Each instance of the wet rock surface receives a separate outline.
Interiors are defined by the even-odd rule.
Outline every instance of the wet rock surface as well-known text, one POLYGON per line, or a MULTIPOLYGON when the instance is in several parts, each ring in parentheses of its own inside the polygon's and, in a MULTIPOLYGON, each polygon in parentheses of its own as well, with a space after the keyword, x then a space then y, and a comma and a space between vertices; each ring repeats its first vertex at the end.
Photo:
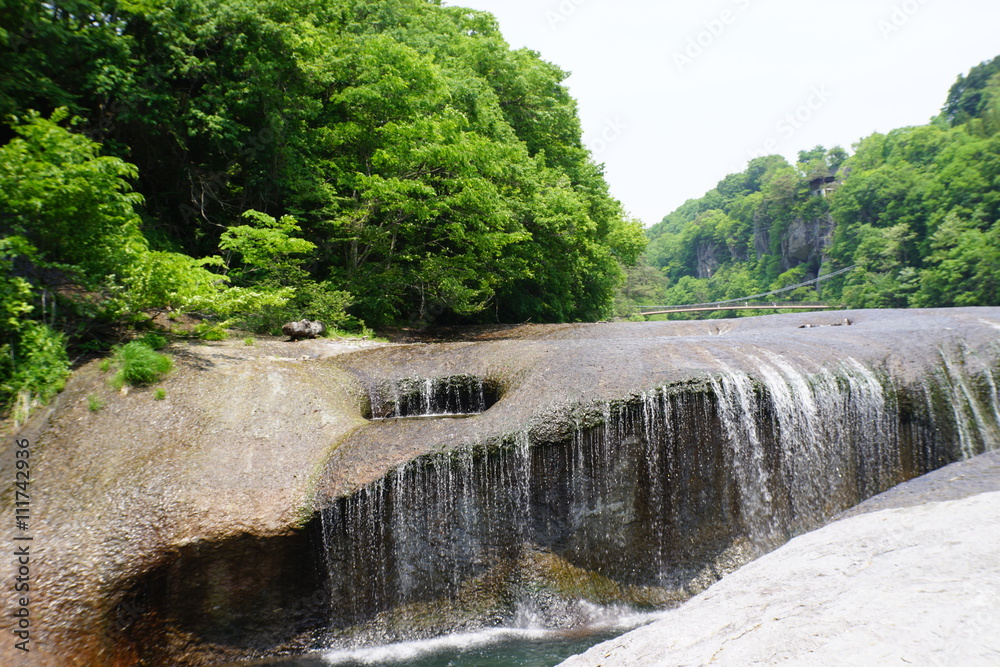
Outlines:
POLYGON ((968 460, 955 463, 894 487, 891 491, 880 494, 842 513, 834 518, 837 520, 883 510, 914 507, 934 502, 958 500, 985 493, 1000 492, 1000 451, 991 451, 968 460))
POLYGON ((562 663, 565 667, 651 665, 834 665, 857 664, 992 665, 1000 661, 1000 639, 995 630, 1000 600, 1000 452, 993 452, 947 467, 875 497, 821 529, 802 536, 732 574, 655 623, 599 645, 562 663))
MULTIPOLYGON (((717 392, 753 403, 763 452, 812 418, 838 411, 836 400, 781 424, 763 399, 769 382, 792 393, 795 382, 813 399, 825 394, 807 384, 821 378, 843 398, 865 395, 904 420, 893 423, 892 437, 904 443, 935 443, 933 448, 910 447, 887 473, 879 469, 844 490, 844 499, 987 448, 993 435, 988 374, 997 370, 1000 308, 931 311, 864 311, 694 322, 497 327, 414 335, 395 345, 358 341, 258 339, 252 347, 240 341, 171 345, 177 368, 162 384, 167 399, 155 401, 150 390, 113 393, 95 361, 78 371, 54 405, 17 435, 32 442, 36 500, 32 526, 38 550, 37 650, 31 664, 136 664, 203 664, 320 642, 325 620, 340 603, 329 596, 329 510, 379 485, 418 508, 419 488, 399 487, 409 479, 425 479, 435 491, 467 489, 465 506, 440 497, 440 505, 460 517, 485 496, 448 470, 482 471, 479 478, 511 490, 505 499, 536 518, 569 508, 572 519, 535 520, 524 527, 535 544, 510 553, 510 561, 524 560, 524 553, 544 553, 629 591, 648 582, 658 561, 650 555, 642 572, 615 566, 603 573, 600 556, 640 547, 647 556, 663 534, 638 531, 643 507, 666 507, 662 526, 691 526, 674 551, 694 565, 675 582, 695 593, 746 559, 734 556, 741 542, 732 527, 703 520, 717 508, 739 523, 745 516, 739 488, 725 472, 730 456, 717 444, 734 440, 721 426, 694 439, 713 452, 695 466, 688 458, 658 459, 656 470, 635 466, 654 437, 640 431, 675 413, 676 429, 722 423, 717 392), (369 420, 380 388, 411 379, 479 378, 497 394, 484 413, 461 418, 369 420), (692 483, 685 496, 643 496, 629 483, 660 469, 692 483), (682 408, 663 409, 667 394, 699 397, 711 418, 685 417, 682 408), (978 396, 975 410, 938 424, 931 421, 964 395, 978 396), (513 476, 529 450, 535 490, 525 497, 513 476), (604 465, 622 443, 632 454, 617 467, 604 465), (590 505, 580 494, 590 490, 609 501, 590 505), (727 373, 746 384, 725 388, 718 378, 727 373), (264 622, 274 633, 255 643, 252 638, 264 622), (870 378, 878 376, 890 392, 881 398, 870 378), (105 404, 97 413, 87 409, 91 395, 105 404), (591 468, 613 470, 608 478, 590 475, 591 468), (610 536, 598 530, 616 516, 610 536), (964 428, 981 417, 986 429, 964 428), (855 325, 828 328, 846 317, 855 325)), ((457 526, 472 546, 492 533, 477 530, 474 513, 465 519, 425 524, 447 532, 457 526)), ((474 558, 460 571, 473 580, 495 570, 498 561, 474 558)), ((760 498, 770 504, 759 518, 812 508, 760 498)), ((0 472, 11 480, 13 439, 6 441, 0 472)), ((847 459, 831 479, 853 479, 856 464, 847 459)), ((465 581, 441 581, 434 590, 449 594, 465 581)), ((512 515, 514 505, 493 504, 495 516, 512 515)), ((497 543, 490 553, 505 554, 511 543, 497 543)), ((7 644, 0 649, 0 663, 12 660, 7 644)), ((8 579, 12 562, 4 559, 0 573, 8 579)), ((3 511, 14 501, 4 488, 3 511)), ((668 599, 674 584, 661 580, 668 599)))

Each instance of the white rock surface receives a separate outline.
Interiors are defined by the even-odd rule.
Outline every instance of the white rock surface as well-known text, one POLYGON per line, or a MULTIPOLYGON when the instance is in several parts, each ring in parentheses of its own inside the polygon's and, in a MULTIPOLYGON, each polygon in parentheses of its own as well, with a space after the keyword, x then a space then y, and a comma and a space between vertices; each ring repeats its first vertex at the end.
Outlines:
POLYGON ((880 511, 841 520, 793 540, 781 548, 745 566, 653 624, 601 644, 562 663, 565 667, 651 665, 927 665, 1000 666, 1000 492, 988 492, 957 500, 880 511))

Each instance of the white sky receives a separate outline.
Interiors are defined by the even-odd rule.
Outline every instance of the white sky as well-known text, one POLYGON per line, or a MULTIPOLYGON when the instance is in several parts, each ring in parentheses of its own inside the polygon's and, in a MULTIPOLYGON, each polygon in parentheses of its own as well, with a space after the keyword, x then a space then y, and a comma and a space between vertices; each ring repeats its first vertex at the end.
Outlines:
POLYGON ((531 48, 572 74, 565 83, 579 103, 585 143, 604 166, 612 194, 648 227, 688 199, 700 197, 727 174, 742 170, 751 155, 778 153, 794 162, 799 150, 817 145, 849 147, 872 132, 925 123, 937 114, 958 74, 1000 54, 1000 3, 995 0, 714 0, 699 2, 630 0, 445 0, 444 4, 470 7, 494 13, 510 46, 531 48))

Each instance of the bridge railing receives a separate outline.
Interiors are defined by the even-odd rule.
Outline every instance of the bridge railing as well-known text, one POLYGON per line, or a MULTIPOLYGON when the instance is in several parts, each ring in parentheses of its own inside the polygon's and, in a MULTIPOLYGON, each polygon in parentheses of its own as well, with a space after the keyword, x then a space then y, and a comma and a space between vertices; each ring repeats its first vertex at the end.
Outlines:
MULTIPOLYGON (((802 287, 819 283, 844 274, 854 269, 857 265, 852 265, 816 278, 769 292, 739 298, 720 301, 696 304, 682 304, 667 306, 639 306, 640 314, 654 314, 649 311, 682 312, 730 304, 746 303, 795 290, 802 287)), ((814 304, 818 306, 823 306, 826 304, 814 304)))
POLYGON ((769 303, 751 303, 679 306, 672 308, 663 308, 656 310, 642 310, 639 314, 646 316, 665 314, 693 312, 715 312, 749 310, 821 310, 843 308, 841 305, 811 302, 771 302, 769 303))

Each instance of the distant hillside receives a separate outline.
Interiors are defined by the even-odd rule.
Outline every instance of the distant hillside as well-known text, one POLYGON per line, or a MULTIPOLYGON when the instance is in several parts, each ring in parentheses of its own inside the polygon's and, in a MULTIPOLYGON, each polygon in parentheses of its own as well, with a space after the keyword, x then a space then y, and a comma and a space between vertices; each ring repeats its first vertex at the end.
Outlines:
POLYGON ((790 286, 853 265, 854 270, 815 287, 804 287, 783 295, 788 301, 823 298, 860 308, 997 305, 1000 301, 1000 61, 999 57, 975 67, 953 85, 940 115, 927 125, 874 134, 855 144, 853 156, 840 148, 801 151, 794 166, 778 155, 753 159, 744 172, 728 176, 702 198, 689 201, 647 231, 650 241, 646 255, 649 266, 632 270, 619 310, 640 303, 684 304, 734 298, 790 286))

